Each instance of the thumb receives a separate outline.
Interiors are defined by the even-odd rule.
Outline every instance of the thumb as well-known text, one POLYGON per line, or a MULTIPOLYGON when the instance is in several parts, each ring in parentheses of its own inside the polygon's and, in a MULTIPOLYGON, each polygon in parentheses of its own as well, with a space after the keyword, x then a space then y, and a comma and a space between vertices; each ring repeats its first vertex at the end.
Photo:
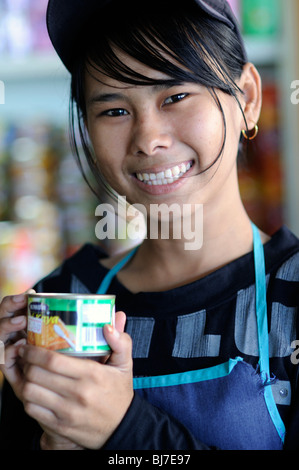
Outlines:
POLYGON ((126 317, 125 313, 121 311, 117 311, 115 315, 115 327, 118 332, 122 333, 124 330, 125 329, 126 317))
POLYGON ((111 348, 112 352, 106 364, 116 367, 124 371, 132 370, 132 341, 130 337, 127 333, 123 332, 123 328, 125 321, 123 315, 116 316, 116 327, 109 325, 105 325, 104 330, 105 339, 111 348), (118 322, 117 316, 120 320, 118 322))

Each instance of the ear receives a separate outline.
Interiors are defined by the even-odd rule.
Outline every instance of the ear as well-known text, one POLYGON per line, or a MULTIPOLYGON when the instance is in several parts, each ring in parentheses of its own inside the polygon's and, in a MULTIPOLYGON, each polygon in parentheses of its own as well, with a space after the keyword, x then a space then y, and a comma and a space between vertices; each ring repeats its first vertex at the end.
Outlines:
POLYGON ((247 129, 252 130, 258 122, 260 115, 262 103, 262 87, 260 75, 254 65, 248 62, 243 68, 243 72, 239 81, 239 88, 244 92, 240 99, 246 120, 246 123, 242 118, 240 133, 243 129, 247 129))

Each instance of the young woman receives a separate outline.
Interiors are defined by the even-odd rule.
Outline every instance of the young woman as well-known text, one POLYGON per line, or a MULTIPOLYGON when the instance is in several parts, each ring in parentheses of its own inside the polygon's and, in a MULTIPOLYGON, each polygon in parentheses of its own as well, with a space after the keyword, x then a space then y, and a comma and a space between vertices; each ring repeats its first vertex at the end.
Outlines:
POLYGON ((117 309, 116 328, 105 328, 105 336, 113 352, 106 363, 78 359, 26 345, 20 337, 26 326, 25 295, 4 298, 0 307, 0 338, 6 345, 6 359, 2 369, 6 378, 3 394, 1 445, 6 448, 87 449, 296 449, 299 441, 298 363, 296 349, 298 335, 299 241, 285 226, 271 238, 258 230, 248 217, 240 198, 237 176, 237 160, 240 144, 256 136, 261 104, 261 84, 258 72, 248 60, 236 21, 226 0, 195 0, 155 2, 49 0, 48 27, 53 44, 72 76, 72 130, 74 149, 78 149, 76 136, 80 135, 86 157, 100 187, 113 197, 124 196, 129 203, 142 205, 150 227, 153 206, 175 207, 180 215, 169 219, 169 237, 162 237, 163 211, 158 215, 159 237, 147 236, 139 247, 127 255, 109 258, 96 247, 88 244, 35 287, 38 292, 112 293, 116 295, 117 309), (202 231, 203 243, 195 249, 186 248, 188 237, 183 229, 180 237, 174 235, 177 219, 184 224, 198 221, 198 206, 203 208, 202 222, 194 234, 202 231))

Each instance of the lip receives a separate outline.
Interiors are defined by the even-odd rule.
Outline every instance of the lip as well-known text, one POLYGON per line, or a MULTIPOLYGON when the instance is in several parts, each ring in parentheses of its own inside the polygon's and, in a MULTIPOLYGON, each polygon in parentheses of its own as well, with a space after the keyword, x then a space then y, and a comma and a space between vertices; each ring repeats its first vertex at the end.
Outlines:
POLYGON ((191 168, 186 172, 184 176, 179 178, 171 183, 162 185, 149 185, 138 179, 135 172, 132 176, 136 185, 140 188, 145 192, 149 194, 156 195, 160 195, 167 194, 176 190, 186 182, 187 178, 183 177, 186 175, 191 173, 194 165, 194 160, 188 160, 183 162, 166 166, 154 167, 147 169, 139 170, 138 173, 155 173, 155 174, 171 169, 184 163, 186 166, 189 162, 191 164, 191 168))

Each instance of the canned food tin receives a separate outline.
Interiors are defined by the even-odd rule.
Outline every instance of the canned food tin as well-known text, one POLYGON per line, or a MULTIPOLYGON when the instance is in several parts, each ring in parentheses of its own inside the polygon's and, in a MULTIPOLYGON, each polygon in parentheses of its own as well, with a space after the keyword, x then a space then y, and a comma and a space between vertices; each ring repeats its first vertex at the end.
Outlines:
POLYGON ((105 324, 114 325, 115 313, 115 296, 111 295, 92 295, 70 294, 28 294, 28 315, 27 338, 28 343, 34 345, 57 351, 69 355, 76 356, 93 357, 106 355, 111 350, 105 339, 103 333, 103 328, 105 324))

